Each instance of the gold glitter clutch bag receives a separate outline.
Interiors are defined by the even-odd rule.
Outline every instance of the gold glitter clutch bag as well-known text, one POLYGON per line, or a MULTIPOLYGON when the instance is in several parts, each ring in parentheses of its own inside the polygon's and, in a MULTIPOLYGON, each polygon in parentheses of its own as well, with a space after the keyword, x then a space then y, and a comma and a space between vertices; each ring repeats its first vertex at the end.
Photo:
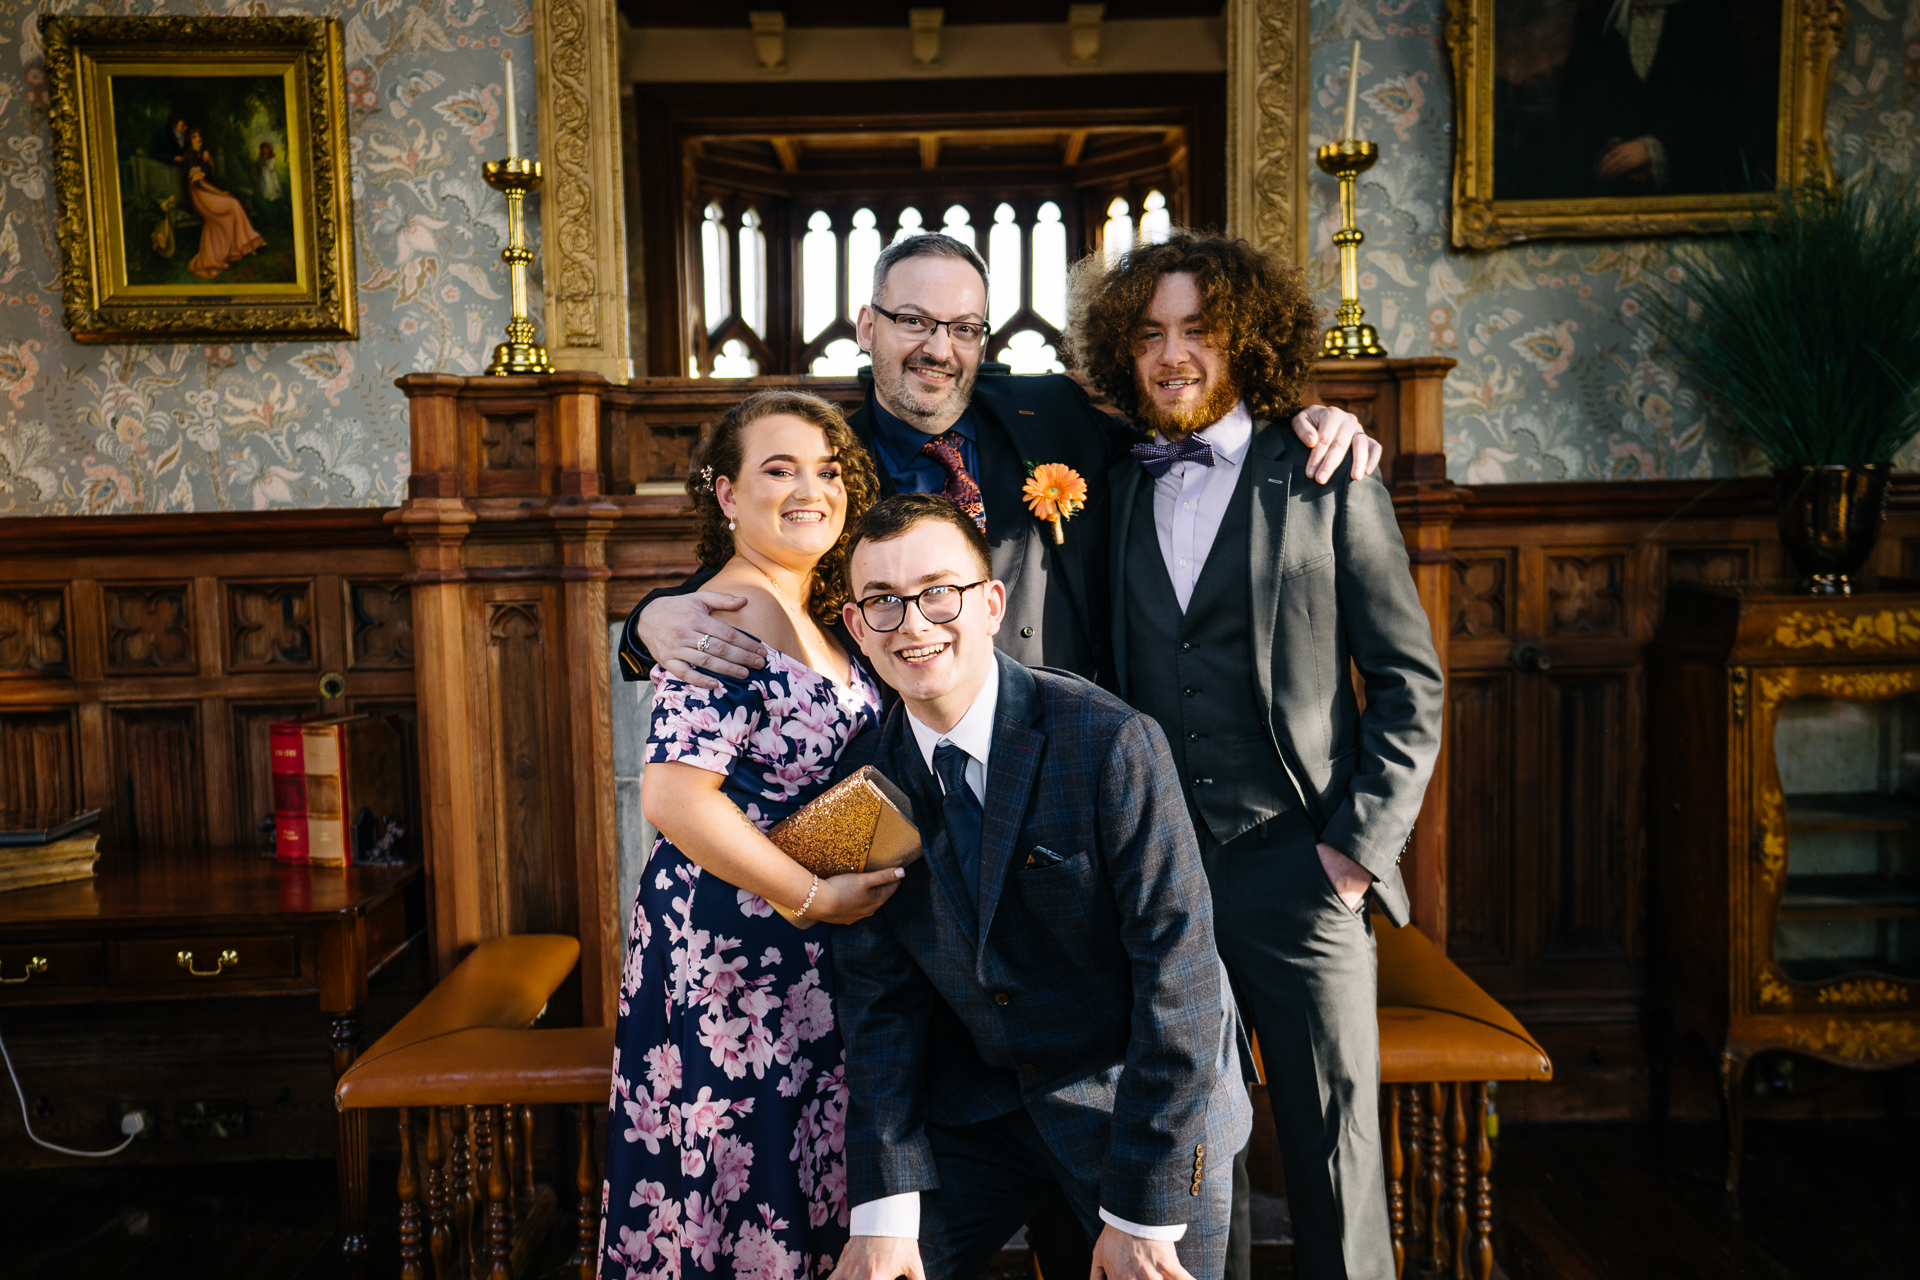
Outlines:
MULTIPOLYGON (((772 828, 768 835, 774 844, 807 869, 823 878, 849 873, 869 872, 904 866, 923 855, 919 832, 908 816, 911 801, 890 780, 872 766, 863 766, 772 828)), ((771 903, 780 915, 801 928, 809 927, 818 921, 796 917, 790 908, 771 903)))

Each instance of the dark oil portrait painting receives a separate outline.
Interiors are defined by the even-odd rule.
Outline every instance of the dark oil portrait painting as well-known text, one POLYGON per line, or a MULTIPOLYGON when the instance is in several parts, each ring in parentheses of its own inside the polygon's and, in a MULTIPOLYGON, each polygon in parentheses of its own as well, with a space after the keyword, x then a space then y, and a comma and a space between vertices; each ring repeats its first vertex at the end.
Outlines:
POLYGON ((1493 51, 1493 197, 1499 201, 1721 195, 1774 190, 1780 97, 1781 0, 1496 0, 1493 51))
POLYGON ((114 154, 117 160, 126 286, 137 288, 218 285, 223 291, 248 286, 294 286, 300 283, 294 175, 300 165, 289 130, 287 80, 276 74, 199 75, 113 74, 110 79, 114 154))

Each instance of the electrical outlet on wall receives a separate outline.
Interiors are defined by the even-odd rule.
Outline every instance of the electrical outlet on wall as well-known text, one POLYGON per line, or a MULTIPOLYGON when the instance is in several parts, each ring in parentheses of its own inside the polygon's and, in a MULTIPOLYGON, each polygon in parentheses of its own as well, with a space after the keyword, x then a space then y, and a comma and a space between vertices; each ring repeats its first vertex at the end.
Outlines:
POLYGON ((124 1101, 119 1104, 117 1113, 120 1119, 119 1132, 128 1133, 127 1117, 137 1115, 140 1119, 139 1128, 134 1135, 141 1141, 157 1138, 157 1117, 159 1113, 158 1104, 150 1101, 124 1101))
POLYGON ((248 1130, 248 1103, 245 1097, 230 1097, 181 1101, 174 1107, 174 1133, 181 1140, 231 1139, 246 1137, 248 1130))

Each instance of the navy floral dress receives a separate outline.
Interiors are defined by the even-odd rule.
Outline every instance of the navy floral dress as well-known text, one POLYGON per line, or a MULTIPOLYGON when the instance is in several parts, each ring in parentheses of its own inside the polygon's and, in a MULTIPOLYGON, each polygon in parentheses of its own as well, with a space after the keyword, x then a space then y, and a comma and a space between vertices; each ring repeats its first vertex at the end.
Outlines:
MULTIPOLYGON (((849 1235, 843 1143, 847 1100, 842 1044, 834 1016, 828 929, 793 927, 757 896, 704 872, 662 836, 651 851, 633 903, 620 997, 611 1097, 599 1275, 603 1280, 668 1280, 730 1274, 738 1280, 819 1280, 831 1272, 849 1235)), ((881 697, 856 658, 846 687, 775 651, 764 669, 710 692, 656 670, 647 762, 679 762, 726 775, 721 791, 764 831, 823 791, 848 740, 878 722, 881 697)))

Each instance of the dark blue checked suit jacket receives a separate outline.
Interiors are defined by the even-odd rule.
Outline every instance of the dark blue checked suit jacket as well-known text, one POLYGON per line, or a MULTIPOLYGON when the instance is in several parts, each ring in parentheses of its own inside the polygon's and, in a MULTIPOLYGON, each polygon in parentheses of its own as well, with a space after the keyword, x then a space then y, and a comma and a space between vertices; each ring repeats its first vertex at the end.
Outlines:
POLYGON ((929 847, 888 904, 867 920, 834 932, 837 996, 851 1096, 847 1130, 848 1203, 941 1186, 924 1125, 973 1123, 1024 1107, 1078 1189, 1121 1218, 1148 1225, 1184 1223, 1195 1210, 1196 1165, 1230 1160, 1250 1131, 1250 1108, 1238 1068, 1236 1015, 1214 947, 1210 898, 1196 840, 1165 741, 1156 723, 1083 679, 998 657, 1000 686, 984 809, 977 935, 956 905, 966 893, 940 819, 940 791, 897 704, 880 728, 852 742, 840 768, 875 764, 908 794, 929 847))

